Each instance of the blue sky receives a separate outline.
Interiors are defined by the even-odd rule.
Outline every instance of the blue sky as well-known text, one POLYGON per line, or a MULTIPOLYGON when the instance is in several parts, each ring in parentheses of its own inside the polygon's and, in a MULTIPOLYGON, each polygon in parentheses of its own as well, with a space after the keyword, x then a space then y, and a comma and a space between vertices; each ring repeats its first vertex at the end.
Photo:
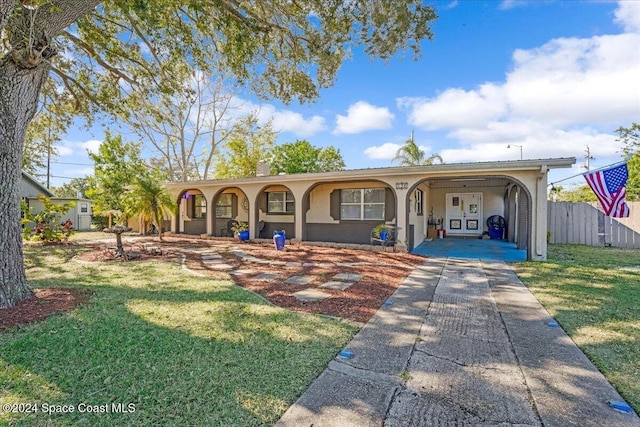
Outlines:
MULTIPOLYGON (((415 62, 408 53, 404 59, 395 58, 389 63, 371 60, 357 51, 339 70, 335 86, 322 91, 318 100, 308 105, 259 102, 249 94, 238 94, 245 108, 258 109, 262 120, 272 119, 281 143, 305 139, 318 146, 334 146, 340 149, 348 169, 392 166, 391 159, 402 143, 414 132, 416 142, 429 154, 439 153, 447 163, 520 159, 520 147, 506 148, 510 144, 522 146, 523 159, 577 157, 577 163, 573 170, 552 171, 550 182, 583 172, 585 150, 589 145, 592 169, 620 161, 620 147, 615 141, 614 129, 640 121, 640 1, 558 1, 520 0, 498 1, 433 1, 439 16, 433 27, 435 38, 422 44, 422 56, 415 62)), ((97 148, 103 133, 98 127, 91 132, 77 128, 70 131, 60 149, 60 156, 52 168, 52 175, 65 178, 52 178, 52 185, 59 185, 73 177, 85 176, 93 170, 85 150, 97 148)), ((566 187, 584 183, 580 177, 563 183, 566 187)))

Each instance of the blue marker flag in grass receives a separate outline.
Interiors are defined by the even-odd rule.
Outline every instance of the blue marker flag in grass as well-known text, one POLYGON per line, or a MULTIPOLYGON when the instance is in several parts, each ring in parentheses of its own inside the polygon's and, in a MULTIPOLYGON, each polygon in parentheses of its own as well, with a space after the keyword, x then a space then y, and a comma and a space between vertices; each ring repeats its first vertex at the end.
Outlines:
POLYGON ((608 405, 612 408, 626 413, 632 413, 632 409, 626 402, 620 401, 607 401, 608 405))

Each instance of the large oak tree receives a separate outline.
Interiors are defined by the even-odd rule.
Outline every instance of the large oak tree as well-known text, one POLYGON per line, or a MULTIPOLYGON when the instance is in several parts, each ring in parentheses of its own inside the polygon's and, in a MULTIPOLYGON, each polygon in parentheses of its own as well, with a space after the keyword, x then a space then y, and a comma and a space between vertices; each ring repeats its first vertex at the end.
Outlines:
POLYGON ((430 25, 436 16, 432 8, 422 4, 422 0, 304 0, 154 0, 107 1, 95 0, 0 0, 1 57, 0 62, 0 307, 9 307, 32 295, 25 276, 21 243, 18 192, 24 140, 27 128, 36 111, 43 86, 48 78, 55 78, 55 90, 63 90, 74 98, 77 111, 90 117, 102 109, 120 118, 129 115, 133 109, 140 108, 157 93, 171 93, 187 68, 226 73, 264 97, 276 97, 286 102, 296 99, 306 101, 317 97, 320 89, 332 85, 338 69, 353 47, 362 48, 369 56, 385 59, 407 49, 417 56, 422 39, 431 38, 430 25))

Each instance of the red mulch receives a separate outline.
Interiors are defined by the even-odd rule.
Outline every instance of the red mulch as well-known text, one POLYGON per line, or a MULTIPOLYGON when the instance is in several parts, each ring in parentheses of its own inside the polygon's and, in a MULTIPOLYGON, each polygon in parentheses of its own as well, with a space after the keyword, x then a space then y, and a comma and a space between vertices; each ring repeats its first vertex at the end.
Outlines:
POLYGON ((90 298, 91 294, 88 290, 84 289, 62 288, 52 288, 50 289, 35 289, 33 297, 18 304, 12 308, 0 310, 0 331, 6 329, 24 324, 41 321, 54 314, 63 311, 69 311, 74 309, 79 305, 85 302, 90 298))
MULTIPOLYGON (((425 258, 405 253, 373 252, 362 250, 299 245, 287 245, 283 251, 275 251, 273 244, 259 243, 241 243, 237 241, 215 241, 169 238, 160 243, 155 237, 128 243, 125 238, 125 250, 139 255, 133 261, 153 259, 167 261, 174 261, 184 254, 188 268, 219 278, 228 277, 226 273, 207 269, 201 262, 201 255, 190 250, 203 248, 221 254, 225 261, 236 269, 253 270, 251 274, 231 276, 236 284, 261 295, 274 304, 284 308, 312 313, 320 313, 350 320, 359 323, 366 323, 399 286, 414 267, 424 264, 425 258), (350 273, 362 275, 362 279, 344 291, 319 288, 324 292, 333 296, 317 302, 301 302, 291 295, 295 292, 310 288, 317 288, 339 273, 350 273), (307 263, 364 263, 356 266, 314 266, 310 267, 261 264, 244 260, 229 251, 231 246, 239 248, 249 255, 261 259, 277 261, 307 263), (304 286, 283 283, 286 279, 295 275, 314 276, 314 281, 304 286), (251 280, 256 276, 263 273, 279 274, 280 279, 269 281, 251 280)), ((35 297, 11 309, 0 311, 0 329, 41 320, 59 311, 71 310, 88 299, 89 294, 86 290, 68 289, 37 289, 35 297)), ((76 259, 88 262, 124 262, 119 258, 115 258, 112 251, 104 245, 92 243, 83 243, 92 250, 77 254, 76 259)))

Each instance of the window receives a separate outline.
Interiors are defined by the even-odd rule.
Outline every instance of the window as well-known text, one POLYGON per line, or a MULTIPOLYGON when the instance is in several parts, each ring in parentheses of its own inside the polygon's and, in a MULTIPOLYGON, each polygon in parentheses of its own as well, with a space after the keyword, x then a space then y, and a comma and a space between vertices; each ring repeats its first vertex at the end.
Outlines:
POLYGON ((373 189, 345 189, 341 191, 341 213, 340 218, 344 220, 384 220, 385 212, 385 190, 382 188, 377 188, 373 189))
POLYGON ((218 198, 216 205, 216 218, 225 218, 229 219, 232 218, 232 206, 233 194, 229 193, 225 194, 221 194, 218 198))
POLYGON ((415 198, 416 214, 420 216, 423 215, 423 191, 419 189, 416 189, 415 196, 415 198))
POLYGON ((267 195, 267 213, 294 213, 294 201, 293 194, 289 192, 268 192, 267 195))
POLYGON ((193 218, 205 218, 207 211, 206 200, 203 195, 193 195, 193 218))
POLYGON ((81 213, 87 213, 88 211, 88 205, 85 203, 81 203, 81 213))

